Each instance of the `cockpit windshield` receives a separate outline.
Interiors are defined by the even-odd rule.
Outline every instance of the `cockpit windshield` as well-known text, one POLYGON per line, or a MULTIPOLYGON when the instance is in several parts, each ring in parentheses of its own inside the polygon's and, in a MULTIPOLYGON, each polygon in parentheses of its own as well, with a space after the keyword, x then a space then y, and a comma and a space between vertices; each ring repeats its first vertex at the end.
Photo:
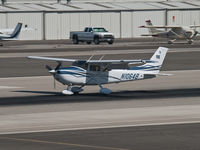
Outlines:
POLYGON ((106 32, 108 31, 103 28, 93 28, 93 32, 106 32))

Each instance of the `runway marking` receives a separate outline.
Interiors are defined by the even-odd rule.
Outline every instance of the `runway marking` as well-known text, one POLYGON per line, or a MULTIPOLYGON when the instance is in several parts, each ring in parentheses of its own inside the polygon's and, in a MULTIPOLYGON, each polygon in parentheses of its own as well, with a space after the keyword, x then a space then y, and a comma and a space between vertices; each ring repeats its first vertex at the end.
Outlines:
POLYGON ((128 150, 130 149, 118 148, 111 147, 99 146, 90 145, 78 144, 68 143, 58 142, 54 142, 42 140, 32 139, 17 138, 9 137, 0 137, 0 139, 12 140, 17 141, 31 142, 36 143, 52 144, 61 145, 69 146, 78 147, 93 148, 98 149, 113 150, 128 150))
POLYGON ((155 123, 141 123, 129 125, 115 125, 117 126, 112 125, 99 126, 91 127, 86 127, 69 128, 57 129, 41 130, 23 131, 5 132, 0 133, 0 135, 5 135, 16 134, 33 133, 50 132, 68 131, 87 130, 104 129, 117 128, 122 128, 133 127, 137 127, 154 126, 159 126, 170 125, 174 125, 189 124, 200 123, 200 121, 175 121, 177 122, 173 121, 175 122, 171 122, 155 123))
POLYGON ((23 88, 21 87, 9 86, 0 86, 0 89, 6 89, 19 88, 23 88))

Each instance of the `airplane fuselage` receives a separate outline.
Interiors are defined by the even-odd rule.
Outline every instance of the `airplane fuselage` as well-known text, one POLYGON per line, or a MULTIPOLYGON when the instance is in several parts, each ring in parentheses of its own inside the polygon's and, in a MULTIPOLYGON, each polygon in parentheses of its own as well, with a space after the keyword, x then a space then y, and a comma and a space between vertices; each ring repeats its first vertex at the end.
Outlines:
POLYGON ((170 30, 165 32, 161 32, 153 35, 155 37, 165 38, 172 39, 193 39, 196 35, 196 33, 194 29, 186 28, 187 29, 183 28, 182 30, 176 31, 170 30))
POLYGON ((76 85, 98 85, 111 83, 115 83, 129 81, 139 80, 156 77, 156 75, 148 75, 149 71, 130 70, 126 69, 115 69, 108 71, 88 71, 79 67, 73 66, 74 67, 63 68, 59 69, 56 74, 55 77, 55 79, 65 85, 71 85, 69 84, 76 85))

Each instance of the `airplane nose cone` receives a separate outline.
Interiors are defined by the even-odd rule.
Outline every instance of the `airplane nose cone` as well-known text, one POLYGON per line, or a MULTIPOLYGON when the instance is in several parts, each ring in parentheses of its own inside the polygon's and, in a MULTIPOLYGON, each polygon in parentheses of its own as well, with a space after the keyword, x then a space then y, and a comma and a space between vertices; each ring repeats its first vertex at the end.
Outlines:
POLYGON ((55 70, 50 70, 49 73, 54 74, 56 74, 57 71, 55 70))

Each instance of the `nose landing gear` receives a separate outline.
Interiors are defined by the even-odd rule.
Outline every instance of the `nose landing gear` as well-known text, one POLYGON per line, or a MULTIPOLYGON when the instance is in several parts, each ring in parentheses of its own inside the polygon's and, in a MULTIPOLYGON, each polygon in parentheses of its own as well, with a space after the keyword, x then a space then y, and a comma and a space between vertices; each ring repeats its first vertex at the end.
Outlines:
POLYGON ((63 90, 62 93, 62 94, 67 95, 79 94, 79 93, 83 91, 83 87, 82 89, 83 86, 79 87, 71 87, 71 85, 69 85, 68 84, 67 89, 63 90))

